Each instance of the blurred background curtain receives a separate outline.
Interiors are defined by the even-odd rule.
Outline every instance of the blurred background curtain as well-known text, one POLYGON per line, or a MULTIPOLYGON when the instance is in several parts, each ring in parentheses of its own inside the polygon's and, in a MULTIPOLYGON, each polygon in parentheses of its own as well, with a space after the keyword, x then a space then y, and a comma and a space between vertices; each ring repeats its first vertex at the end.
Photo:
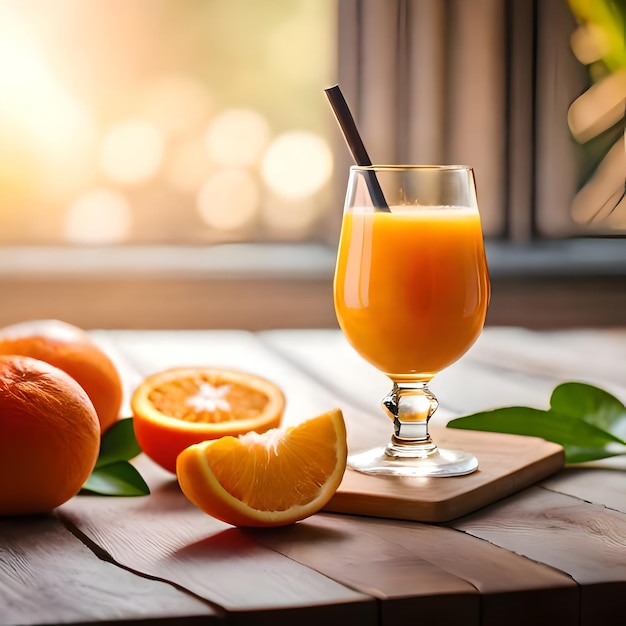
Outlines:
MULTIPOLYGON (((579 150, 567 126, 568 105, 584 88, 587 79, 585 69, 570 52, 569 39, 577 23, 564 0, 353 0, 341 0, 339 7, 339 81, 354 114, 373 162, 462 163, 474 166, 485 235, 525 242, 536 236, 566 236, 581 230, 571 220, 570 209, 580 178, 579 150)), ((338 171, 350 165, 347 154, 343 163, 338 162, 338 171)))

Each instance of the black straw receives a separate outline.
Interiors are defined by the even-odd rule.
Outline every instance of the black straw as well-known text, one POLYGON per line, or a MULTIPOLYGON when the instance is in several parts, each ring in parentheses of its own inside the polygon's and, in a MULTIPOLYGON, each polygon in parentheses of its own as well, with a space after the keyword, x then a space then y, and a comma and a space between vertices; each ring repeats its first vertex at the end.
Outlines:
MULTIPOLYGON (((339 84, 324 90, 327 96, 348 147, 356 164, 360 166, 370 166, 373 165, 361 138, 348 105, 340 89, 339 84)), ((374 171, 365 171, 366 181, 375 207, 380 210, 389 211, 389 208, 375 173, 374 171)))

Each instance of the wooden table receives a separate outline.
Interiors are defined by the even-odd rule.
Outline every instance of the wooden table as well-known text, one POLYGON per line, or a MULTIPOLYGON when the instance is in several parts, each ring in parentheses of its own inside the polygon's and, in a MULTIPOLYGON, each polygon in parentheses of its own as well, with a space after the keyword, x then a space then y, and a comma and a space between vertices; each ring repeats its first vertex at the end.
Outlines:
MULTIPOLYGON (((626 624, 626 473, 605 463, 593 468, 568 468, 509 497, 453 521, 435 524, 323 512, 290 527, 270 530, 238 530, 204 515, 186 501, 172 477, 141 456, 136 462, 152 488, 151 496, 136 498, 75 497, 50 516, 0 519, 0 623, 21 625, 97 623, 188 624, 338 624, 345 625, 416 624, 603 626, 626 624)), ((388 434, 389 424, 378 405, 389 383, 351 351, 338 330, 285 331, 253 333, 233 331, 93 331, 93 335, 117 362, 129 393, 142 377, 152 372, 178 365, 222 365, 260 373, 282 385, 288 400, 284 423, 294 423, 338 405, 344 410, 351 448, 388 434)), ((626 330, 536 333, 512 328, 487 328, 473 350, 432 383, 442 405, 434 421, 491 407, 515 404, 546 406, 552 387, 565 380, 581 380, 602 386, 624 400, 626 396, 626 330)))

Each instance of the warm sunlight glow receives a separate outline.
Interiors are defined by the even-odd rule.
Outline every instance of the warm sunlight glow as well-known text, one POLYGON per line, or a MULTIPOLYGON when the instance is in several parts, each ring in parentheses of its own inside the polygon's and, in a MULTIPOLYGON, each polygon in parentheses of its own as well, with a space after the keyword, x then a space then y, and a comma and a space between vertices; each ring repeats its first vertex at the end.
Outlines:
MULTIPOLYGON (((71 248, 71 244, 183 245, 210 242, 307 240, 319 233, 294 225, 306 221, 305 212, 280 218, 279 208, 265 208, 278 196, 281 210, 312 197, 307 190, 320 186, 319 159, 305 145, 301 157, 269 146, 283 131, 298 129, 324 138, 328 124, 328 111, 319 86, 333 83, 336 0, 291 0, 287 12, 281 2, 264 4, 262 10, 249 2, 199 2, 192 0, 85 2, 81 0, 0 0, 0 245, 59 246, 71 248), (281 174, 272 156, 308 162, 305 181, 288 170, 281 174), (270 185, 264 180, 263 163, 269 151, 270 185)), ((314 192, 318 216, 327 210, 328 199, 314 192)))
POLYGON ((126 198, 116 192, 102 189, 91 191, 80 197, 66 211, 64 228, 65 238, 73 243, 86 244, 111 244, 124 241, 129 235, 131 224, 131 208, 126 198))
POLYGON ((254 177, 245 170, 234 168, 223 168, 214 173, 203 185, 198 196, 198 210, 203 221, 209 226, 216 229, 228 231, 242 228, 250 225, 258 213, 259 197, 259 189, 254 177))
POLYGON ((152 178, 160 167, 164 153, 164 140, 162 135, 153 124, 143 119, 128 120, 113 127, 105 136, 102 145, 100 156, 101 166, 106 175, 112 180, 116 182, 131 184, 144 182, 152 178))
POLYGON ((290 198, 303 198, 313 195, 318 191, 329 181, 332 171, 333 160, 331 151, 326 142, 317 135, 306 131, 294 131, 280 135, 274 140, 264 156, 262 166, 262 173, 264 181, 276 194, 290 198))
POLYGON ((247 166, 258 160, 268 141, 270 132, 268 123, 260 113, 247 109, 230 109, 214 118, 209 127, 206 138, 208 154, 215 162, 224 165, 247 166))
POLYGON ((5 9, 0 19, 0 126, 6 125, 6 132, 2 132, 4 142, 10 139, 28 143, 43 159, 49 159, 52 166, 58 165, 75 154, 84 150, 87 143, 93 136, 93 122, 85 110, 62 86, 44 62, 44 58, 37 49, 36 42, 18 19, 5 9))

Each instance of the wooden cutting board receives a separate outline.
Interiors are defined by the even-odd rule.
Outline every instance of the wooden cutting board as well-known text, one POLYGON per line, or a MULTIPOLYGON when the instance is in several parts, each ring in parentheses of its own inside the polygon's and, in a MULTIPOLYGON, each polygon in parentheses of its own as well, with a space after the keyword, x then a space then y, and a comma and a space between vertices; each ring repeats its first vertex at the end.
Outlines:
POLYGON ((538 438, 505 434, 442 428, 432 428, 432 437, 441 448, 461 449, 472 453, 478 458, 479 468, 470 475, 456 477, 418 477, 412 478, 368 475, 348 469, 338 490, 327 506, 327 511, 428 522, 443 522, 465 515, 514 493, 560 470, 564 465, 564 453, 561 446, 538 438))

